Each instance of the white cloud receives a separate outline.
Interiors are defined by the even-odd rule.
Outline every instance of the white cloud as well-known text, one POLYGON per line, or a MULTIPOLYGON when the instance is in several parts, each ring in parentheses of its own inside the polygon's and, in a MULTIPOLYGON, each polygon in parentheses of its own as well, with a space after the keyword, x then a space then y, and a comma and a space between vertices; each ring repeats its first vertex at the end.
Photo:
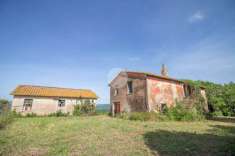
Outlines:
POLYGON ((188 21, 191 23, 202 21, 205 19, 205 15, 202 11, 198 11, 196 12, 189 17, 188 21))

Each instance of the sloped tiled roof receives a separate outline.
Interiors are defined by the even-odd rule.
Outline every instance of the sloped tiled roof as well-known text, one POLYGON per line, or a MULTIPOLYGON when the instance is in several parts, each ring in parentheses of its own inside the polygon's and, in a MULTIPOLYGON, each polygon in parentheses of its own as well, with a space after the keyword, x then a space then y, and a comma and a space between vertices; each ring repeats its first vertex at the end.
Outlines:
POLYGON ((20 85, 16 87, 16 88, 11 94, 11 95, 20 96, 28 96, 47 97, 56 97, 75 98, 89 98, 96 99, 98 98, 96 94, 92 91, 87 89, 76 89, 66 88, 50 87, 42 86, 24 85, 20 85))
POLYGON ((144 72, 127 71, 126 72, 128 76, 129 77, 140 78, 149 77, 153 77, 166 80, 174 81, 180 83, 184 83, 183 81, 168 77, 164 76, 157 75, 152 73, 144 72))

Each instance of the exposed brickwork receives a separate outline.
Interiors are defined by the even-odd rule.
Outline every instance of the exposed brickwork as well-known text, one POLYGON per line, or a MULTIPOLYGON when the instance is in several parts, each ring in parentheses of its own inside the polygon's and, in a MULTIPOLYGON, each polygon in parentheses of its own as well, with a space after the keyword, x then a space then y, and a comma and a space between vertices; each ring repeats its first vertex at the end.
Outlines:
POLYGON ((129 108, 126 96, 127 96, 127 85, 126 87, 127 78, 126 74, 123 74, 121 73, 115 78, 110 86, 110 99, 111 105, 110 112, 114 113, 114 105, 112 105, 116 102, 120 102, 120 110, 123 111, 127 110, 128 112, 129 108), (115 92, 116 89, 118 92, 118 94, 116 95, 114 94, 115 92))
POLYGON ((120 74, 116 77, 114 82, 110 85, 110 98, 111 108, 111 112, 114 112, 114 105, 112 105, 116 102, 120 102, 120 103, 121 109, 120 107, 121 112, 141 111, 146 110, 146 103, 145 105, 146 97, 146 91, 145 93, 146 86, 146 82, 144 79, 132 78, 134 77, 130 78, 127 75, 123 74, 124 75, 120 74), (128 81, 132 81, 133 88, 133 92, 132 94, 128 94, 127 89, 127 83, 128 81), (119 91, 117 95, 115 95, 115 90, 119 91))
POLYGON ((127 96, 128 103, 130 107, 130 110, 133 111, 139 112, 143 111, 147 111, 146 96, 145 87, 146 89, 146 81, 141 79, 132 79, 133 85, 133 93, 128 95, 127 96))
MULTIPOLYGON (((161 108, 166 105, 169 107, 171 107, 175 105, 177 101, 182 101, 186 98, 184 97, 193 95, 192 89, 190 92, 186 91, 185 84, 184 82, 176 79, 171 78, 167 76, 161 76, 149 73, 141 72, 127 72, 121 72, 110 84, 110 97, 111 111, 114 115, 114 103, 119 102, 121 107, 120 110, 122 112, 129 112, 152 111, 161 111, 161 108), (133 92, 130 94, 128 94, 128 81, 132 81, 132 86, 133 92), (115 90, 118 90, 118 95, 115 94, 115 90)), ((202 96, 206 99, 205 90, 201 90, 202 96)))

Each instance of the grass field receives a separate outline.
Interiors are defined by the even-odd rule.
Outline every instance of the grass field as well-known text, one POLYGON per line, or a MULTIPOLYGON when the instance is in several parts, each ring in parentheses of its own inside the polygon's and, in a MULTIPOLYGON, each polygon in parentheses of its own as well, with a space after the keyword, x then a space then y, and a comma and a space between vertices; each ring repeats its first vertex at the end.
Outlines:
POLYGON ((235 124, 215 121, 189 122, 147 122, 131 121, 113 118, 103 115, 98 116, 84 117, 47 117, 21 118, 15 119, 15 121, 4 129, 0 129, 0 155, 15 155, 19 156, 24 155, 49 155, 53 156, 66 155, 103 155, 107 156, 120 155, 130 155, 134 156, 151 155, 213 155, 233 155, 228 151, 234 148, 235 132, 235 124))

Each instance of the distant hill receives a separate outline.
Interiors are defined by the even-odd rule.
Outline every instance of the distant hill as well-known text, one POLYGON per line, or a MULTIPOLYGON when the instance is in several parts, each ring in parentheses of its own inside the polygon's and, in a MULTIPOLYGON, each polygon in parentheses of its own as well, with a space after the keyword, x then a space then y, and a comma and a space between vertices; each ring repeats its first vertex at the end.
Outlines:
POLYGON ((97 104, 96 107, 96 111, 101 112, 109 112, 110 106, 110 104, 97 104))

